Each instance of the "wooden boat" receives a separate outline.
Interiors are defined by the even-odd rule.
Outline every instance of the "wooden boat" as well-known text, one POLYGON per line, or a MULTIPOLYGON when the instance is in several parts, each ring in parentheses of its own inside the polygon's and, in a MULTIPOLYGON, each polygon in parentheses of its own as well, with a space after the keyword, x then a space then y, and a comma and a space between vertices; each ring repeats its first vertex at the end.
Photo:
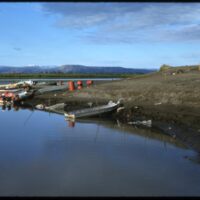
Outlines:
POLYGON ((64 115, 66 119, 72 119, 84 117, 89 117, 98 115, 103 114, 105 114, 115 110, 116 109, 117 109, 120 103, 120 101, 119 101, 116 103, 115 103, 111 101, 109 101, 109 103, 107 105, 99 106, 91 108, 87 108, 85 109, 79 110, 72 112, 66 113, 65 111, 64 115))

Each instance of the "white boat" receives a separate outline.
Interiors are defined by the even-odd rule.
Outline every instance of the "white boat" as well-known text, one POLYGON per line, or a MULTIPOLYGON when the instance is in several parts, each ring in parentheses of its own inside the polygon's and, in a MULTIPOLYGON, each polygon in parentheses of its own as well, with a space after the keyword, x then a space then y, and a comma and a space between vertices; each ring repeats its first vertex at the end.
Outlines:
POLYGON ((8 90, 4 89, 0 89, 0 93, 11 92, 15 93, 20 91, 22 89, 6 89, 8 90))
POLYGON ((103 114, 108 113, 114 110, 119 106, 120 102, 119 100, 117 103, 115 103, 111 101, 109 101, 109 103, 107 105, 99 106, 96 107, 83 109, 67 113, 66 111, 64 114, 65 118, 68 119, 72 119, 84 117, 89 117, 103 114))
POLYGON ((29 81, 22 81, 15 83, 4 84, 0 84, 0 89, 16 89, 21 88, 28 85, 29 86, 35 85, 33 84, 35 83, 31 80, 27 80, 29 81))
POLYGON ((24 100, 31 97, 32 95, 33 97, 34 91, 22 91, 18 93, 17 93, 13 101, 15 102, 15 103, 20 101, 23 100, 24 100))
POLYGON ((23 86, 27 85, 31 86, 35 84, 34 83, 32 80, 28 80, 24 81, 21 81, 16 83, 17 86, 23 86))
POLYGON ((17 84, 15 83, 13 84, 2 84, 0 85, 0 89, 4 89, 2 90, 7 89, 16 89, 17 88, 17 84))

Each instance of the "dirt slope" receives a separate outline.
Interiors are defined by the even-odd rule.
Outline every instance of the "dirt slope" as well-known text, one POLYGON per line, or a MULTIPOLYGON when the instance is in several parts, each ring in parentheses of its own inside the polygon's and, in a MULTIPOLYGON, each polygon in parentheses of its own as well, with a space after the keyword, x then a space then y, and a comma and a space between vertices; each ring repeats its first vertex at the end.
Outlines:
POLYGON ((156 120, 163 120, 171 122, 179 123, 195 127, 200 127, 198 123, 200 119, 200 71, 191 71, 173 75, 159 72, 151 74, 138 76, 138 77, 103 83, 94 85, 88 88, 84 87, 82 90, 59 92, 46 94, 35 97, 34 99, 30 101, 33 105, 40 103, 45 103, 46 105, 50 105, 62 102, 66 102, 68 106, 67 109, 70 110, 87 107, 89 102, 93 102, 93 105, 98 105, 107 103, 110 100, 116 101, 122 97, 125 109, 115 115, 123 121, 128 121, 133 120, 134 117, 150 118, 156 120))

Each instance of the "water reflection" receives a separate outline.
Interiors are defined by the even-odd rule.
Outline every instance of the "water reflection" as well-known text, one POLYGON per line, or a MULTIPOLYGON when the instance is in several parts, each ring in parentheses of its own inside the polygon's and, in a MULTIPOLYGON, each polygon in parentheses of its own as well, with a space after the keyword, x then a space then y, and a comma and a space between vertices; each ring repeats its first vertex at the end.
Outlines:
MULTIPOLYGON (((91 118, 87 119, 76 119, 76 121, 72 119, 68 120, 65 119, 67 124, 69 128, 75 128, 77 122, 78 123, 93 124, 97 124, 99 130, 99 126, 102 125, 106 127, 110 128, 114 130, 120 130, 124 132, 124 139, 126 136, 126 134, 133 134, 141 136, 147 140, 149 139, 153 139, 158 140, 162 142, 165 148, 167 147, 167 143, 169 143, 181 148, 188 149, 187 141, 182 142, 184 141, 179 140, 179 138, 175 138, 156 129, 147 127, 148 128, 143 127, 133 126, 126 124, 122 123, 118 120, 105 120, 102 118, 91 118)), ((24 124, 26 124, 30 119, 33 114, 34 109, 30 107, 24 107, 17 105, 4 105, 1 107, 2 111, 10 111, 11 109, 14 111, 27 110, 32 111, 27 117, 25 120, 24 124)), ((49 112, 49 116, 51 115, 55 116, 55 113, 53 113, 49 112)), ((190 159, 193 160, 195 159, 190 159)))
MULTIPOLYGON (((189 144, 188 146, 188 142, 186 138, 183 138, 186 140, 182 141, 181 139, 173 137, 172 136, 165 133, 164 133, 158 129, 146 127, 136 126, 131 126, 127 124, 122 123, 118 120, 114 121, 110 121, 104 120, 100 118, 91 118, 89 119, 80 119, 76 120, 77 124, 78 122, 85 123, 91 123, 98 124, 98 127, 96 132, 94 141, 96 142, 98 138, 100 124, 101 126, 102 124, 106 127, 116 130, 122 130, 124 134, 124 135, 123 139, 126 140, 126 135, 129 134, 133 134, 138 135, 143 137, 144 139, 145 146, 147 145, 148 141, 148 139, 152 139, 160 141, 163 145, 163 149, 167 152, 168 144, 172 144, 176 146, 177 147, 185 149, 193 149, 189 144)), ((200 164, 200 154, 198 150, 195 155, 189 156, 191 155, 184 155, 183 158, 195 163, 200 164)), ((68 126, 71 127, 75 127, 75 121, 69 120, 68 121, 68 126)), ((198 148, 194 148, 194 151, 195 150, 200 148, 200 147, 198 148)), ((193 140, 196 140, 196 137, 194 137, 193 140)), ((189 143, 190 141, 191 143, 191 137, 190 139, 189 143)))
POLYGON ((33 111, 34 109, 30 107, 24 107, 17 104, 2 104, 4 105, 0 105, 0 109, 3 111, 10 111, 12 108, 13 111, 28 110, 33 111))
POLYGON ((143 137, 147 139, 149 138, 151 139, 155 139, 163 142, 163 143, 166 147, 166 142, 169 143, 170 143, 182 148, 189 148, 181 142, 179 140, 172 137, 171 136, 157 130, 155 130, 152 128, 146 127, 148 128, 142 127, 132 126, 122 123, 118 120, 114 121, 115 120, 106 120, 99 118, 91 118, 89 119, 77 119, 76 122, 72 120, 68 120, 65 122, 67 122, 69 127, 75 127, 75 123, 89 123, 98 124, 98 128, 100 125, 104 125, 106 127, 116 130, 122 130, 124 133, 124 139, 126 136, 126 134, 135 134, 143 137))
POLYGON ((68 121, 68 126, 73 128, 74 126, 75 128, 75 121, 68 121))
POLYGON ((78 120, 75 124, 68 126, 68 122, 64 121, 64 116, 40 111, 34 111, 19 108, 17 113, 12 109, 0 114, 1 123, 0 142, 0 195, 15 196, 80 196, 196 196, 200 195, 199 187, 200 183, 200 165, 186 158, 195 157, 196 153, 192 150, 188 149, 180 142, 170 136, 155 132, 149 129, 140 129, 118 123, 115 121, 93 120, 78 120))
MULTIPOLYGON (((122 123, 118 120, 105 120, 102 118, 91 118, 87 119, 76 119, 76 121, 72 119, 68 120, 65 119, 67 124, 69 128, 75 128, 77 122, 78 123, 84 123, 89 124, 87 123, 94 124, 98 124, 98 126, 103 125, 106 127, 116 130, 121 130, 126 134, 134 134, 139 135, 145 138, 154 139, 161 141, 165 147, 166 149, 166 143, 170 143, 178 147, 185 148, 185 149, 189 148, 187 144, 187 141, 182 142, 184 141, 179 140, 179 138, 175 138, 156 129, 147 127, 148 128, 137 126, 133 126, 126 124, 122 123)), ((17 105, 3 105, 2 107, 2 111, 10 111, 11 109, 15 111, 25 110, 29 110, 32 111, 25 121, 25 124, 31 117, 33 113, 34 109, 30 107, 24 107, 17 105)), ((55 115, 55 113, 53 113, 49 112, 49 115, 55 115)))

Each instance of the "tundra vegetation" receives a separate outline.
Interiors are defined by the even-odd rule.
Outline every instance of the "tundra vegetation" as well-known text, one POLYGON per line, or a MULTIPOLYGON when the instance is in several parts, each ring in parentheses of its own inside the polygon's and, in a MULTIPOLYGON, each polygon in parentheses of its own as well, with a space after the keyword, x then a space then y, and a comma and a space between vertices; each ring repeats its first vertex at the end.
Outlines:
POLYGON ((0 74, 0 79, 11 78, 16 79, 27 78, 31 79, 38 78, 122 78, 135 77, 141 75, 142 75, 142 73, 140 74, 79 74, 61 73, 52 73, 30 74, 14 73, 10 73, 8 74, 0 74))

